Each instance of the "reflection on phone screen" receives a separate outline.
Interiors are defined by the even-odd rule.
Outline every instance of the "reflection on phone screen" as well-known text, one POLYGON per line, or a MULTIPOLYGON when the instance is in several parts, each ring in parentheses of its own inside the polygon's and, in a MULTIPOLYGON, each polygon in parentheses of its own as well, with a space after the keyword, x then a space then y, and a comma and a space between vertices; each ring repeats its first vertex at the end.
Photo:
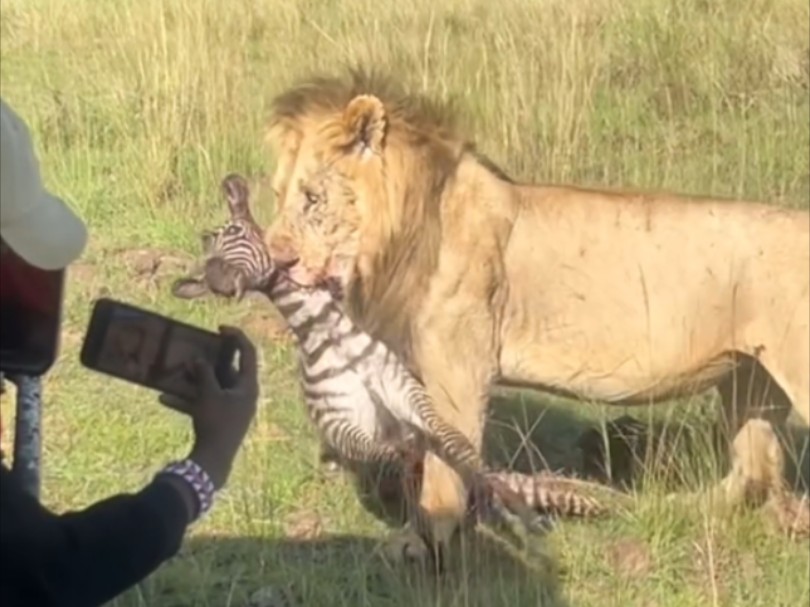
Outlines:
POLYGON ((112 312, 99 353, 98 364, 99 370, 122 376, 132 381, 143 384, 148 382, 151 369, 158 357, 163 337, 167 327, 166 323, 159 318, 142 314, 137 311, 117 306, 112 312))
POLYGON ((221 341, 219 336, 202 333, 181 325, 169 325, 167 328, 168 334, 159 364, 154 367, 152 380, 155 386, 169 392, 191 398, 197 395, 198 390, 197 379, 194 375, 192 366, 195 360, 201 358, 207 361, 212 367, 216 367, 221 341))
POLYGON ((218 335, 212 335, 150 315, 124 307, 115 307, 110 318, 100 350, 97 365, 98 369, 164 392, 191 399, 198 394, 198 381, 193 372, 194 359, 204 358, 212 367, 216 367, 221 341, 218 335))

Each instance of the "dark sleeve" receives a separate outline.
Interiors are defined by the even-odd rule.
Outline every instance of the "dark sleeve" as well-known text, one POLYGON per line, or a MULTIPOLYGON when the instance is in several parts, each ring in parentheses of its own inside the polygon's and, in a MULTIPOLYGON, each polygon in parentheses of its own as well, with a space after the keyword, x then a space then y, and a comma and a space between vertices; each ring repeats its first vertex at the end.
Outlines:
POLYGON ((0 484, 0 567, 1 605, 28 605, 93 606, 102 604, 136 584, 177 552, 189 522, 188 507, 177 487, 166 481, 153 481, 137 494, 121 494, 96 503, 85 510, 61 515, 53 514, 24 492, 5 466, 0 466, 2 473, 0 484))

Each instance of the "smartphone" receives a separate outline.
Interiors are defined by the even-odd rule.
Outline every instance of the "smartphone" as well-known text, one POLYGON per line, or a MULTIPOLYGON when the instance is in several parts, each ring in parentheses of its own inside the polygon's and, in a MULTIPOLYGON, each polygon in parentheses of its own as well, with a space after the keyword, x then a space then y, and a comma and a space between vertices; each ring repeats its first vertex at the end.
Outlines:
POLYGON ((197 327, 112 299, 102 298, 96 301, 80 355, 81 363, 90 369, 149 388, 186 399, 196 397, 197 390, 190 364, 199 356, 211 364, 221 387, 229 386, 233 376, 237 344, 232 338, 197 327))
POLYGON ((37 268, 28 264, 8 247, 3 246, 0 262, 0 338, 0 372, 11 375, 15 374, 37 376, 45 374, 54 363, 58 355, 65 275, 65 270, 48 271, 37 268))

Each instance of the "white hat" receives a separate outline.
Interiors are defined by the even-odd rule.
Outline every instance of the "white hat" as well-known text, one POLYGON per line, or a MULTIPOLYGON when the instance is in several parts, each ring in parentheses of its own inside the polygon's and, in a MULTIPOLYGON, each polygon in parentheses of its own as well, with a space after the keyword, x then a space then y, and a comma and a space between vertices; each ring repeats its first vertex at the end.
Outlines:
POLYGON ((50 194, 43 186, 39 170, 39 164, 34 152, 28 128, 21 118, 0 98, 0 237, 14 252, 31 265, 46 270, 62 269, 80 256, 87 242, 87 232, 84 223, 64 202, 50 194))

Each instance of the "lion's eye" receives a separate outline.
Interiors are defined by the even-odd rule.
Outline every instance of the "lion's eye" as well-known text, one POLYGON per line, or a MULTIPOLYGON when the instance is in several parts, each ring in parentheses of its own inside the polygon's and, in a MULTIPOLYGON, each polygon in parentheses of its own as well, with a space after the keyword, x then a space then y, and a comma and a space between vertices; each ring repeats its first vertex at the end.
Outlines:
POLYGON ((313 192, 309 190, 306 190, 305 193, 306 202, 305 206, 305 210, 318 203, 320 198, 313 192))

